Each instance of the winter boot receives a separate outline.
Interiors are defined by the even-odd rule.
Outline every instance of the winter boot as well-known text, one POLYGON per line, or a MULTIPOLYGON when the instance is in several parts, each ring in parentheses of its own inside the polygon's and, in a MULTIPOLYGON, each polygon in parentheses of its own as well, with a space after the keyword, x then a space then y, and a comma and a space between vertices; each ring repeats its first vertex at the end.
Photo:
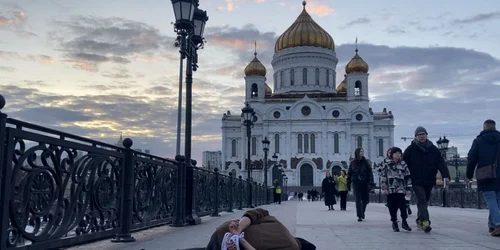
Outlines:
POLYGON ((407 231, 412 231, 412 230, 409 226, 407 222, 408 221, 403 221, 401 226, 402 226, 403 229, 407 231))
POLYGON ((424 232, 429 233, 432 229, 430 225, 430 221, 426 220, 423 220, 421 223, 422 229, 424 232))
POLYGON ((495 229, 494 227, 489 227, 488 233, 489 231, 490 235, 495 229))
POLYGON ((422 227, 422 222, 418 219, 416 219, 416 223, 418 230, 423 230, 422 227))
POLYGON ((493 236, 500 236, 500 226, 496 226, 495 230, 490 234, 493 236))
POLYGON ((397 221, 393 221, 395 222, 392 222, 392 228, 394 232, 399 232, 400 231, 399 228, 397 221))

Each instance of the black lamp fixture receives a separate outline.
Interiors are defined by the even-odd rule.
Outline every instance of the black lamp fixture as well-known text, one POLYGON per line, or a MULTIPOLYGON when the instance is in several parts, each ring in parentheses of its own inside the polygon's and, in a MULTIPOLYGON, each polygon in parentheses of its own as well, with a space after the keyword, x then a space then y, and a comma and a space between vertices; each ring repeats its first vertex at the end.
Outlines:
POLYGON ((198 3, 197 2, 199 1, 191 0, 171 0, 173 6, 175 18, 176 19, 175 24, 176 29, 181 30, 189 30, 192 28, 193 24, 193 18, 195 10, 197 7, 198 3))
POLYGON ((264 184, 267 188, 269 186, 268 181, 268 154, 270 142, 267 138, 266 136, 263 141, 262 140, 264 155, 264 184))

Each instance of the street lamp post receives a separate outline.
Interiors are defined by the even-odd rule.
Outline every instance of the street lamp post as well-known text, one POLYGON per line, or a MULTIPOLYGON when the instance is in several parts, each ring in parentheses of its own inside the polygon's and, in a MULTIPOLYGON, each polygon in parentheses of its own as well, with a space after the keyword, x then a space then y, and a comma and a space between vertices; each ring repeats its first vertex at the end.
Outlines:
POLYGON ((454 158, 455 172, 455 183, 458 184, 460 183, 460 178, 459 171, 458 166, 459 168, 459 158, 460 158, 459 154, 455 154, 453 158, 454 158))
MULTIPOLYGON (((441 136, 437 142, 436 142, 440 151, 441 151, 441 154, 445 161, 446 161, 447 156, 446 156, 448 148, 449 140, 448 140, 445 135, 442 139, 441 136)), ((447 199, 446 194, 447 196, 445 185, 445 181, 443 177, 442 176, 443 184, 442 196, 443 198, 443 207, 447 207, 447 199)))
POLYGON ((269 200, 269 192, 267 191, 269 186, 268 181, 268 162, 267 157, 268 159, 268 154, 270 142, 267 138, 266 136, 262 142, 263 143, 264 159, 263 167, 264 171, 264 184, 266 192, 266 204, 269 200))
MULTIPOLYGON (((197 224, 202 221, 192 212, 193 208, 193 167, 193 162, 191 158, 192 110, 192 91, 193 71, 196 71, 198 67, 198 50, 203 48, 204 44, 204 39, 203 34, 208 17, 206 12, 198 8, 199 4, 199 0, 171 0, 173 7, 176 20, 174 30, 180 38, 178 38, 181 58, 187 58, 186 67, 186 107, 185 130, 185 165, 179 172, 185 172, 185 175, 181 173, 179 181, 185 182, 185 205, 184 209, 185 213, 185 221, 190 224, 197 224)), ((178 206, 177 208, 183 209, 178 206)))
MULTIPOLYGON (((247 158, 246 162, 247 174, 247 179, 251 181, 251 156, 250 152, 251 142, 251 129, 252 129, 254 125, 253 121, 254 121, 255 114, 254 109, 250 106, 248 102, 247 103, 246 101, 245 106, 242 110, 244 120, 244 124, 246 128, 247 134, 247 158)), ((247 207, 252 208, 253 208, 252 201, 252 187, 250 182, 250 184, 248 198, 247 203, 247 207)))

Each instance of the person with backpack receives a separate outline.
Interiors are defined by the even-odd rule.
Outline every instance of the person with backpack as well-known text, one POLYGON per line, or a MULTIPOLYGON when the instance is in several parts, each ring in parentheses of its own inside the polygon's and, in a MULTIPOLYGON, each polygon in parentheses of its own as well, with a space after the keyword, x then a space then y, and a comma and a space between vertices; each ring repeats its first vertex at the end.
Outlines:
POLYGON ((468 161, 466 173, 468 179, 471 180, 476 174, 477 183, 479 191, 481 192, 489 210, 489 216, 488 223, 489 231, 492 236, 500 236, 500 159, 500 132, 496 128, 496 123, 492 120, 486 120, 483 124, 483 130, 474 140, 471 148, 468 153, 468 161))

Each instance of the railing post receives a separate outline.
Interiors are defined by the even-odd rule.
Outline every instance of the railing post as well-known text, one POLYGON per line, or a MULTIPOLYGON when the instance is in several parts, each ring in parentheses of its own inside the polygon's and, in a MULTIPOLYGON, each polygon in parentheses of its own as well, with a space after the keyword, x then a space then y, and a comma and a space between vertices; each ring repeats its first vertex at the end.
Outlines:
POLYGON ((227 212, 233 212, 233 184, 234 186, 233 176, 232 172, 229 172, 229 190, 230 188, 229 195, 229 206, 227 212))
POLYGON ((7 114, 1 112, 1 109, 3 109, 6 103, 4 97, 0 94, 0 187, 2 191, 0 194, 0 206, 1 210, 0 219, 0 228, 1 232, 0 237, 0 249, 2 250, 7 249, 7 243, 9 239, 9 234, 7 230, 9 226, 9 213, 8 202, 10 194, 9 188, 10 184, 10 168, 7 167, 8 165, 6 161, 6 152, 7 148, 5 148, 6 140, 6 124, 7 114))
POLYGON ((187 156, 185 162, 185 166, 185 204, 185 221, 190 225, 196 225, 201 223, 201 220, 194 209, 194 185, 195 187, 194 178, 194 170, 197 164, 197 160, 191 159, 188 163, 187 156))
POLYGON ((251 180, 252 179, 248 178, 247 177, 246 184, 248 188, 247 197, 248 205, 247 203, 247 208, 251 208, 255 207, 253 205, 253 200, 252 202, 253 197, 251 195, 252 190, 250 189, 252 189, 252 185, 251 180))
POLYGON ((123 145, 125 148, 123 152, 124 154, 124 161, 122 165, 123 167, 121 172, 122 176, 121 181, 121 188, 122 192, 121 201, 121 224, 121 232, 114 237, 111 241, 114 242, 134 242, 135 238, 131 236, 132 217, 133 207, 134 183, 135 179, 134 162, 133 150, 131 148, 134 142, 129 138, 125 138, 123 141, 123 145))
POLYGON ((461 185, 460 188, 460 198, 461 208, 464 208, 463 192, 463 188, 461 185))
POLYGON ((215 191, 214 198, 215 200, 214 205, 213 212, 211 215, 212 217, 216 217, 220 216, 219 213, 219 177, 218 168, 214 168, 215 182, 215 191))
POLYGON ((174 227, 182 227, 186 225, 185 220, 185 197, 184 193, 185 189, 184 181, 185 181, 184 175, 185 167, 184 163, 185 161, 185 157, 180 155, 176 155, 175 160, 177 161, 176 184, 175 215, 175 219, 171 226, 174 227))
POLYGON ((239 210, 243 210, 242 199, 243 201, 243 193, 246 193, 242 191, 244 190, 243 187, 243 182, 242 177, 240 174, 238 178, 239 180, 239 184, 238 182, 239 188, 238 186, 239 193, 238 191, 239 200, 238 198, 239 202, 239 205, 237 209, 239 210))

